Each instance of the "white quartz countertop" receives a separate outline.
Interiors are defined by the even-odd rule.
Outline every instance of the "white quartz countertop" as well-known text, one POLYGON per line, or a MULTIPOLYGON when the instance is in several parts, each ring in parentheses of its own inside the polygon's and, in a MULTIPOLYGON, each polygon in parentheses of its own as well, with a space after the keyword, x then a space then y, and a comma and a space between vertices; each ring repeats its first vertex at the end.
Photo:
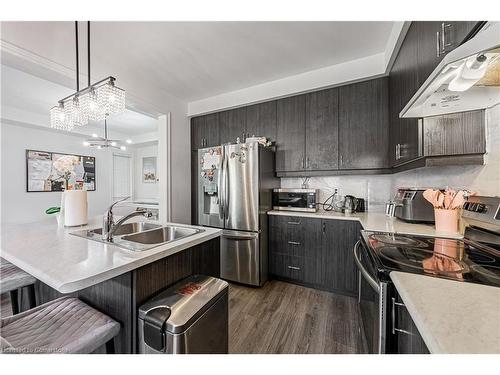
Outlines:
POLYGON ((444 354, 460 354, 495 353, 500 354, 500 288, 478 284, 455 281, 420 275, 398 272, 391 272, 390 276, 430 352, 444 354))
POLYGON ((321 219, 352 220, 360 222, 364 230, 406 234, 432 236, 436 236, 456 238, 461 238, 462 234, 436 232, 434 225, 408 223, 396 218, 387 217, 384 213, 375 212, 371 212, 347 214, 333 211, 328 211, 320 210, 316 212, 281 211, 273 210, 268 212, 269 215, 278 215, 316 218, 321 219))
MULTIPOLYGON (((223 232, 219 229, 190 226, 180 224, 168 223, 175 225, 201 229, 203 232, 144 251, 136 252, 124 249, 112 244, 107 244, 75 236, 69 233, 76 231, 101 227, 102 217, 96 217, 91 220, 87 226, 72 228, 58 227, 55 219, 26 224, 6 224, 1 226, 1 256, 18 267, 29 273, 39 280, 62 293, 71 293, 99 283, 176 253, 219 236, 223 232)), ((141 221, 141 218, 133 218, 129 221, 141 221)))

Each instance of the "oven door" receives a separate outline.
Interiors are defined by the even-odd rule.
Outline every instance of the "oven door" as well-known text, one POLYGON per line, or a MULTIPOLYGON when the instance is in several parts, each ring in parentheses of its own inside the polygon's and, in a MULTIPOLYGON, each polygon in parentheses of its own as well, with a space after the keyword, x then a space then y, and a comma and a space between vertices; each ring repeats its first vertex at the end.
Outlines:
POLYGON ((366 340, 369 353, 377 353, 382 354, 386 352, 386 315, 387 284, 377 280, 374 264, 367 250, 359 240, 354 247, 354 256, 359 274, 358 300, 362 322, 362 327, 366 340))

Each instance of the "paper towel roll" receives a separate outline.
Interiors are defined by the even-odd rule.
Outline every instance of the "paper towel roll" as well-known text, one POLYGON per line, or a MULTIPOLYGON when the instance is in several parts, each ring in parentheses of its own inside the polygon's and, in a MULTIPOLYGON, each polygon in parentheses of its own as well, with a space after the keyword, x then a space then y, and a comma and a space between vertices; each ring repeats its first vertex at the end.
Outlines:
POLYGON ((61 209, 64 216, 64 226, 75 226, 84 225, 88 223, 88 212, 87 191, 83 190, 70 190, 63 192, 62 201, 62 205, 61 209))

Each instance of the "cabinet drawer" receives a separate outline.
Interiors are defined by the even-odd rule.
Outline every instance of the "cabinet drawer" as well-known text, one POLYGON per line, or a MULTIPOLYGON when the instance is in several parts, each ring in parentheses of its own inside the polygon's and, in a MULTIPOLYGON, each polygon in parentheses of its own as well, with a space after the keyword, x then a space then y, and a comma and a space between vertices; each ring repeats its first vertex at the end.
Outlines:
POLYGON ((317 256, 320 246, 319 237, 321 233, 321 220, 297 217, 279 216, 273 216, 270 218, 269 233, 269 249, 270 253, 275 253, 292 256, 307 257, 313 257, 317 256))
POLYGON ((291 228, 293 230, 299 231, 303 228, 304 224, 307 220, 312 220, 307 218, 292 216, 274 215, 270 215, 269 220, 270 226, 275 227, 291 228))
POLYGON ((318 266, 318 260, 313 258, 309 258, 285 255, 281 254, 273 253, 270 256, 270 273, 273 275, 295 281, 310 284, 317 284, 319 272, 317 272, 318 266))
POLYGON ((271 235, 270 240, 269 252, 273 253, 291 256, 302 257, 313 257, 317 254, 317 249, 311 246, 307 246, 302 239, 298 240, 295 238, 298 236, 292 236, 289 238, 282 238, 275 240, 271 235))

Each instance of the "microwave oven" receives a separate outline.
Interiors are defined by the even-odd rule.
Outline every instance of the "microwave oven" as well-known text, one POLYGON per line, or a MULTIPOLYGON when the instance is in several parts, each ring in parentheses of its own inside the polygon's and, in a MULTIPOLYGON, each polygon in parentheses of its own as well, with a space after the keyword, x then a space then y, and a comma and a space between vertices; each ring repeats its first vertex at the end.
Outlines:
POLYGON ((272 199, 273 203, 273 209, 276 210, 310 212, 316 212, 318 209, 318 205, 319 189, 279 189, 273 189, 272 199))

